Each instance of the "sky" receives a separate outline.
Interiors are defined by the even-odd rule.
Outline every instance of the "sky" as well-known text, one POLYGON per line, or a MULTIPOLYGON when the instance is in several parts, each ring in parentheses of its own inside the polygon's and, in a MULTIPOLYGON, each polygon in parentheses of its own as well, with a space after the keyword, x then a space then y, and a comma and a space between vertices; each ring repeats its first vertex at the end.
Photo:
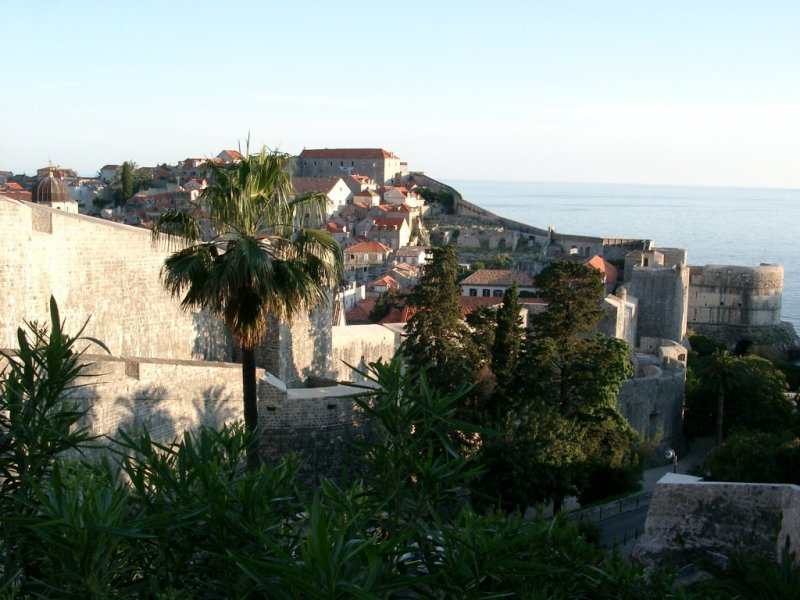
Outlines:
POLYGON ((0 0, 0 58, 5 67, 0 92, 0 169, 29 174, 51 162, 93 176, 103 165, 132 160, 143 166, 216 155, 222 149, 239 147, 249 135, 252 148, 263 145, 296 154, 304 148, 382 147, 398 154, 410 167, 441 179, 601 182, 800 188, 800 3, 795 0, 551 0, 317 1, 163 1, 0 0))

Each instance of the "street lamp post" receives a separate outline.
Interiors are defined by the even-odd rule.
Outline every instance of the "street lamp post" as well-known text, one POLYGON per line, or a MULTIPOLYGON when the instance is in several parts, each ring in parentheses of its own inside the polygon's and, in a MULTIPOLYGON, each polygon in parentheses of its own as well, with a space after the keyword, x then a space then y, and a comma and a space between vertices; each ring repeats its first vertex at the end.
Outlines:
POLYGON ((677 473, 677 464, 678 458, 677 453, 674 449, 670 448, 665 452, 665 459, 673 461, 673 465, 674 473, 677 473))

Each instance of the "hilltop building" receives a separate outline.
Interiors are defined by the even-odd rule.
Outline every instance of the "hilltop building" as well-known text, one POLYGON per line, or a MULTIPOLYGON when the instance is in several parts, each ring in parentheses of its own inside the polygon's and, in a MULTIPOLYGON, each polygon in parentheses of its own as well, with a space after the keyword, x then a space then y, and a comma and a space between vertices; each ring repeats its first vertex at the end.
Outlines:
POLYGON ((299 176, 314 177, 343 177, 347 175, 360 175, 365 176, 382 185, 389 184, 399 180, 402 174, 400 158, 392 152, 379 148, 358 148, 354 149, 305 149, 295 158, 299 176))

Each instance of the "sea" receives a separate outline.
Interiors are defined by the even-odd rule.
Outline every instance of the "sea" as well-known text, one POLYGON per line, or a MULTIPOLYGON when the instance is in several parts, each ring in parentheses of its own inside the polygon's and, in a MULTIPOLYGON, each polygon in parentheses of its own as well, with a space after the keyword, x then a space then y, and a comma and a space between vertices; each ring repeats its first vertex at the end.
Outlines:
POLYGON ((652 239, 658 247, 687 248, 689 265, 714 264, 752 266, 764 263, 784 266, 784 288, 781 319, 793 323, 796 331, 800 332, 800 189, 709 187, 591 183, 563 183, 507 181, 447 180, 465 199, 501 216, 545 229, 550 226, 560 233, 603 237, 652 239))

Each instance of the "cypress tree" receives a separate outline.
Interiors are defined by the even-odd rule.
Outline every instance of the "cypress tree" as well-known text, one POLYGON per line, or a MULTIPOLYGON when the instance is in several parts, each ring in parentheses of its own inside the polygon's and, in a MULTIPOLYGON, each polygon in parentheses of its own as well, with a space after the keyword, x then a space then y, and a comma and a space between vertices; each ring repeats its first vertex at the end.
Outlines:
POLYGON ((457 257, 454 245, 432 249, 431 256, 418 285, 407 301, 413 312, 407 323, 405 340, 401 351, 409 366, 429 369, 428 374, 430 382, 443 390, 453 390, 468 380, 469 331, 462 319, 459 297, 460 289, 457 283, 458 268, 457 257))

